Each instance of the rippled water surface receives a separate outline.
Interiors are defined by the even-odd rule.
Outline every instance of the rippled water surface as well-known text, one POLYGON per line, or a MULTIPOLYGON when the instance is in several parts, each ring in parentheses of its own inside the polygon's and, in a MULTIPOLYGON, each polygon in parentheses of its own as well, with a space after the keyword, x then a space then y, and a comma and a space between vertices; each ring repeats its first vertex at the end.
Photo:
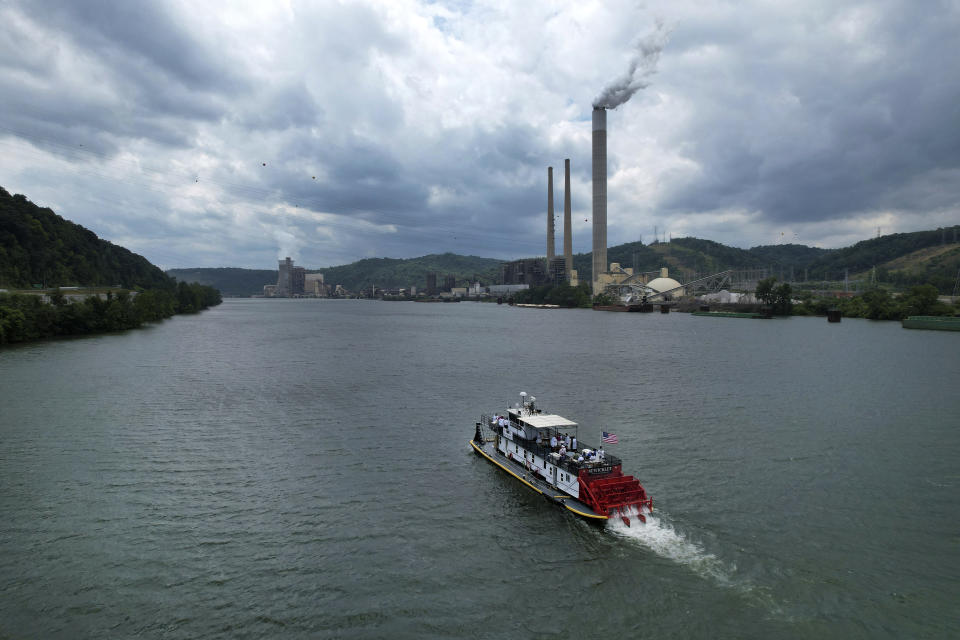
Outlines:
POLYGON ((833 326, 821 318, 763 321, 671 315, 532 310, 477 303, 433 304, 300 300, 229 300, 211 311, 120 334, 0 349, 0 638, 144 637, 149 638, 505 638, 636 637, 715 638, 944 638, 960 636, 960 334, 902 330, 898 324, 848 320, 833 326), (502 410, 523 390, 538 396, 540 406, 580 422, 582 441, 597 443, 601 428, 618 433, 621 444, 611 448, 656 499, 648 525, 593 527, 550 505, 471 453, 467 443, 480 412, 502 410))

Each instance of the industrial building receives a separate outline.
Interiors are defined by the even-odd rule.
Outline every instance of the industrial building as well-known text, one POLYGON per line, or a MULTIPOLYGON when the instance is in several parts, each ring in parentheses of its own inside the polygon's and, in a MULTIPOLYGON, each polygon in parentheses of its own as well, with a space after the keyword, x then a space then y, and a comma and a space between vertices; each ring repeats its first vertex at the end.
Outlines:
POLYGON ((293 267, 293 262, 289 256, 284 259, 279 261, 278 280, 274 290, 275 297, 288 297, 292 294, 291 287, 291 274, 293 267))
POLYGON ((324 275, 321 273, 305 273, 304 290, 304 294, 309 296, 318 297, 326 297, 327 291, 324 281, 324 275))
MULTIPOLYGON (((607 115, 605 106, 594 106, 592 116, 592 263, 591 282, 593 296, 605 292, 619 296, 623 302, 637 302, 650 300, 669 301, 687 294, 687 287, 670 277, 666 267, 654 272, 635 273, 632 268, 624 268, 618 263, 607 264, 607 115)), ((571 204, 570 189, 570 160, 565 159, 564 211, 564 245, 562 258, 555 255, 555 238, 553 184, 553 168, 548 166, 547 179, 547 249, 546 272, 542 277, 531 259, 503 264, 501 281, 505 283, 527 283, 532 286, 549 282, 555 284, 568 283, 575 286, 578 282, 577 274, 572 268, 571 204)), ((728 280, 718 277, 726 274, 715 274, 688 284, 717 285, 728 280)))
POLYGON ((296 266, 290 257, 286 257, 284 260, 280 260, 278 266, 278 279, 275 285, 264 285, 263 292, 264 297, 326 297, 330 295, 330 289, 324 282, 323 273, 307 273, 304 267, 296 266))
POLYGON ((501 267, 500 282, 503 284, 526 284, 530 286, 540 286, 550 283, 551 279, 545 268, 543 260, 539 258, 528 258, 505 263, 501 267))

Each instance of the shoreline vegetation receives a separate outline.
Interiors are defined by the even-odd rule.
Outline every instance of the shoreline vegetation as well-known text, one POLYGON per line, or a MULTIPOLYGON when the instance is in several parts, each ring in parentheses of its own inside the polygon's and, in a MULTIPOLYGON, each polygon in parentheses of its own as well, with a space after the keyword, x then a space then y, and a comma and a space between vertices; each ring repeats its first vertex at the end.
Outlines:
MULTIPOLYGON (((839 311, 842 317, 900 321, 911 316, 960 316, 960 299, 951 304, 940 300, 938 288, 931 284, 914 285, 905 292, 897 294, 885 288, 875 287, 859 295, 848 297, 823 296, 807 290, 794 290, 789 283, 778 283, 776 278, 772 277, 759 282, 755 294, 758 301, 754 303, 705 303, 695 300, 681 300, 669 303, 676 311, 687 312, 698 311, 704 304, 712 310, 748 313, 765 313, 778 316, 827 316, 830 311, 839 311)), ((564 308, 589 308, 593 305, 618 305, 617 301, 604 294, 597 295, 591 300, 588 288, 582 283, 579 287, 561 286, 536 287, 513 294, 510 302, 517 305, 534 307, 546 305, 564 308)))
POLYGON ((93 232, 63 218, 48 208, 40 208, 21 194, 12 195, 0 186, 0 345, 33 341, 62 336, 85 335, 132 329, 182 313, 197 312, 220 303, 222 294, 215 288, 195 283, 179 282, 138 254, 99 238, 93 232))
POLYGON ((759 302, 774 315, 791 316, 826 316, 831 311, 839 311, 842 317, 900 321, 910 316, 960 316, 960 302, 954 300, 952 304, 940 300, 938 288, 931 283, 916 285, 897 295, 889 289, 881 287, 872 287, 861 294, 848 297, 834 297, 818 295, 811 291, 792 289, 789 283, 778 284, 775 277, 759 281, 755 295, 759 302))
POLYGON ((194 283, 179 282, 168 288, 133 291, 122 289, 69 297, 57 288, 45 294, 29 293, 0 293, 0 345, 36 341, 55 337, 88 335, 140 328, 145 323, 160 321, 178 314, 198 312, 221 303, 220 293, 215 289, 194 283))

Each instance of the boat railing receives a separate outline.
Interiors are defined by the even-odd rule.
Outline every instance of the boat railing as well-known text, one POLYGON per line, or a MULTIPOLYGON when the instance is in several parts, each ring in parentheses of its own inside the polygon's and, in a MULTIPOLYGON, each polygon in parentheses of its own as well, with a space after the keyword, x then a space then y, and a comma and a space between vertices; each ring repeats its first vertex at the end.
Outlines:
MULTIPOLYGON (((569 452, 557 466, 569 472, 576 474, 582 469, 586 469, 602 467, 613 467, 621 465, 621 460, 617 457, 605 452, 604 459, 579 462, 571 456, 576 452, 569 452)), ((544 459, 548 459, 549 454, 556 451, 547 443, 537 443, 535 439, 520 438, 515 435, 513 439, 522 443, 523 447, 544 459)), ((483 414, 480 419, 481 424, 498 435, 502 435, 503 428, 494 423, 494 416, 483 414)), ((579 442, 579 449, 587 448, 596 451, 595 447, 583 442, 579 442)))

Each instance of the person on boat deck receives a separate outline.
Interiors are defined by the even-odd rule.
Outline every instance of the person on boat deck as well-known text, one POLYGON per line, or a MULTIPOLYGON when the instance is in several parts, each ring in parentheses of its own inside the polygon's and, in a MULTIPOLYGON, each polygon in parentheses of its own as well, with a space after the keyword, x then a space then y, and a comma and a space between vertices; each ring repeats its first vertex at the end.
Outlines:
POLYGON ((557 439, 555 435, 552 435, 551 438, 550 442, 551 450, 555 451, 557 447, 557 439))
POLYGON ((577 439, 575 435, 572 438, 572 450, 576 451, 578 447, 577 446, 577 439))
POLYGON ((604 451, 602 447, 602 445, 597 451, 597 455, 599 460, 604 460, 604 451))
POLYGON ((539 431, 537 433, 536 439, 536 443, 538 446, 542 444, 542 440, 539 431))
POLYGON ((559 451, 560 459, 563 460, 566 454, 567 450, 565 446, 566 445, 561 444, 560 447, 559 451))

